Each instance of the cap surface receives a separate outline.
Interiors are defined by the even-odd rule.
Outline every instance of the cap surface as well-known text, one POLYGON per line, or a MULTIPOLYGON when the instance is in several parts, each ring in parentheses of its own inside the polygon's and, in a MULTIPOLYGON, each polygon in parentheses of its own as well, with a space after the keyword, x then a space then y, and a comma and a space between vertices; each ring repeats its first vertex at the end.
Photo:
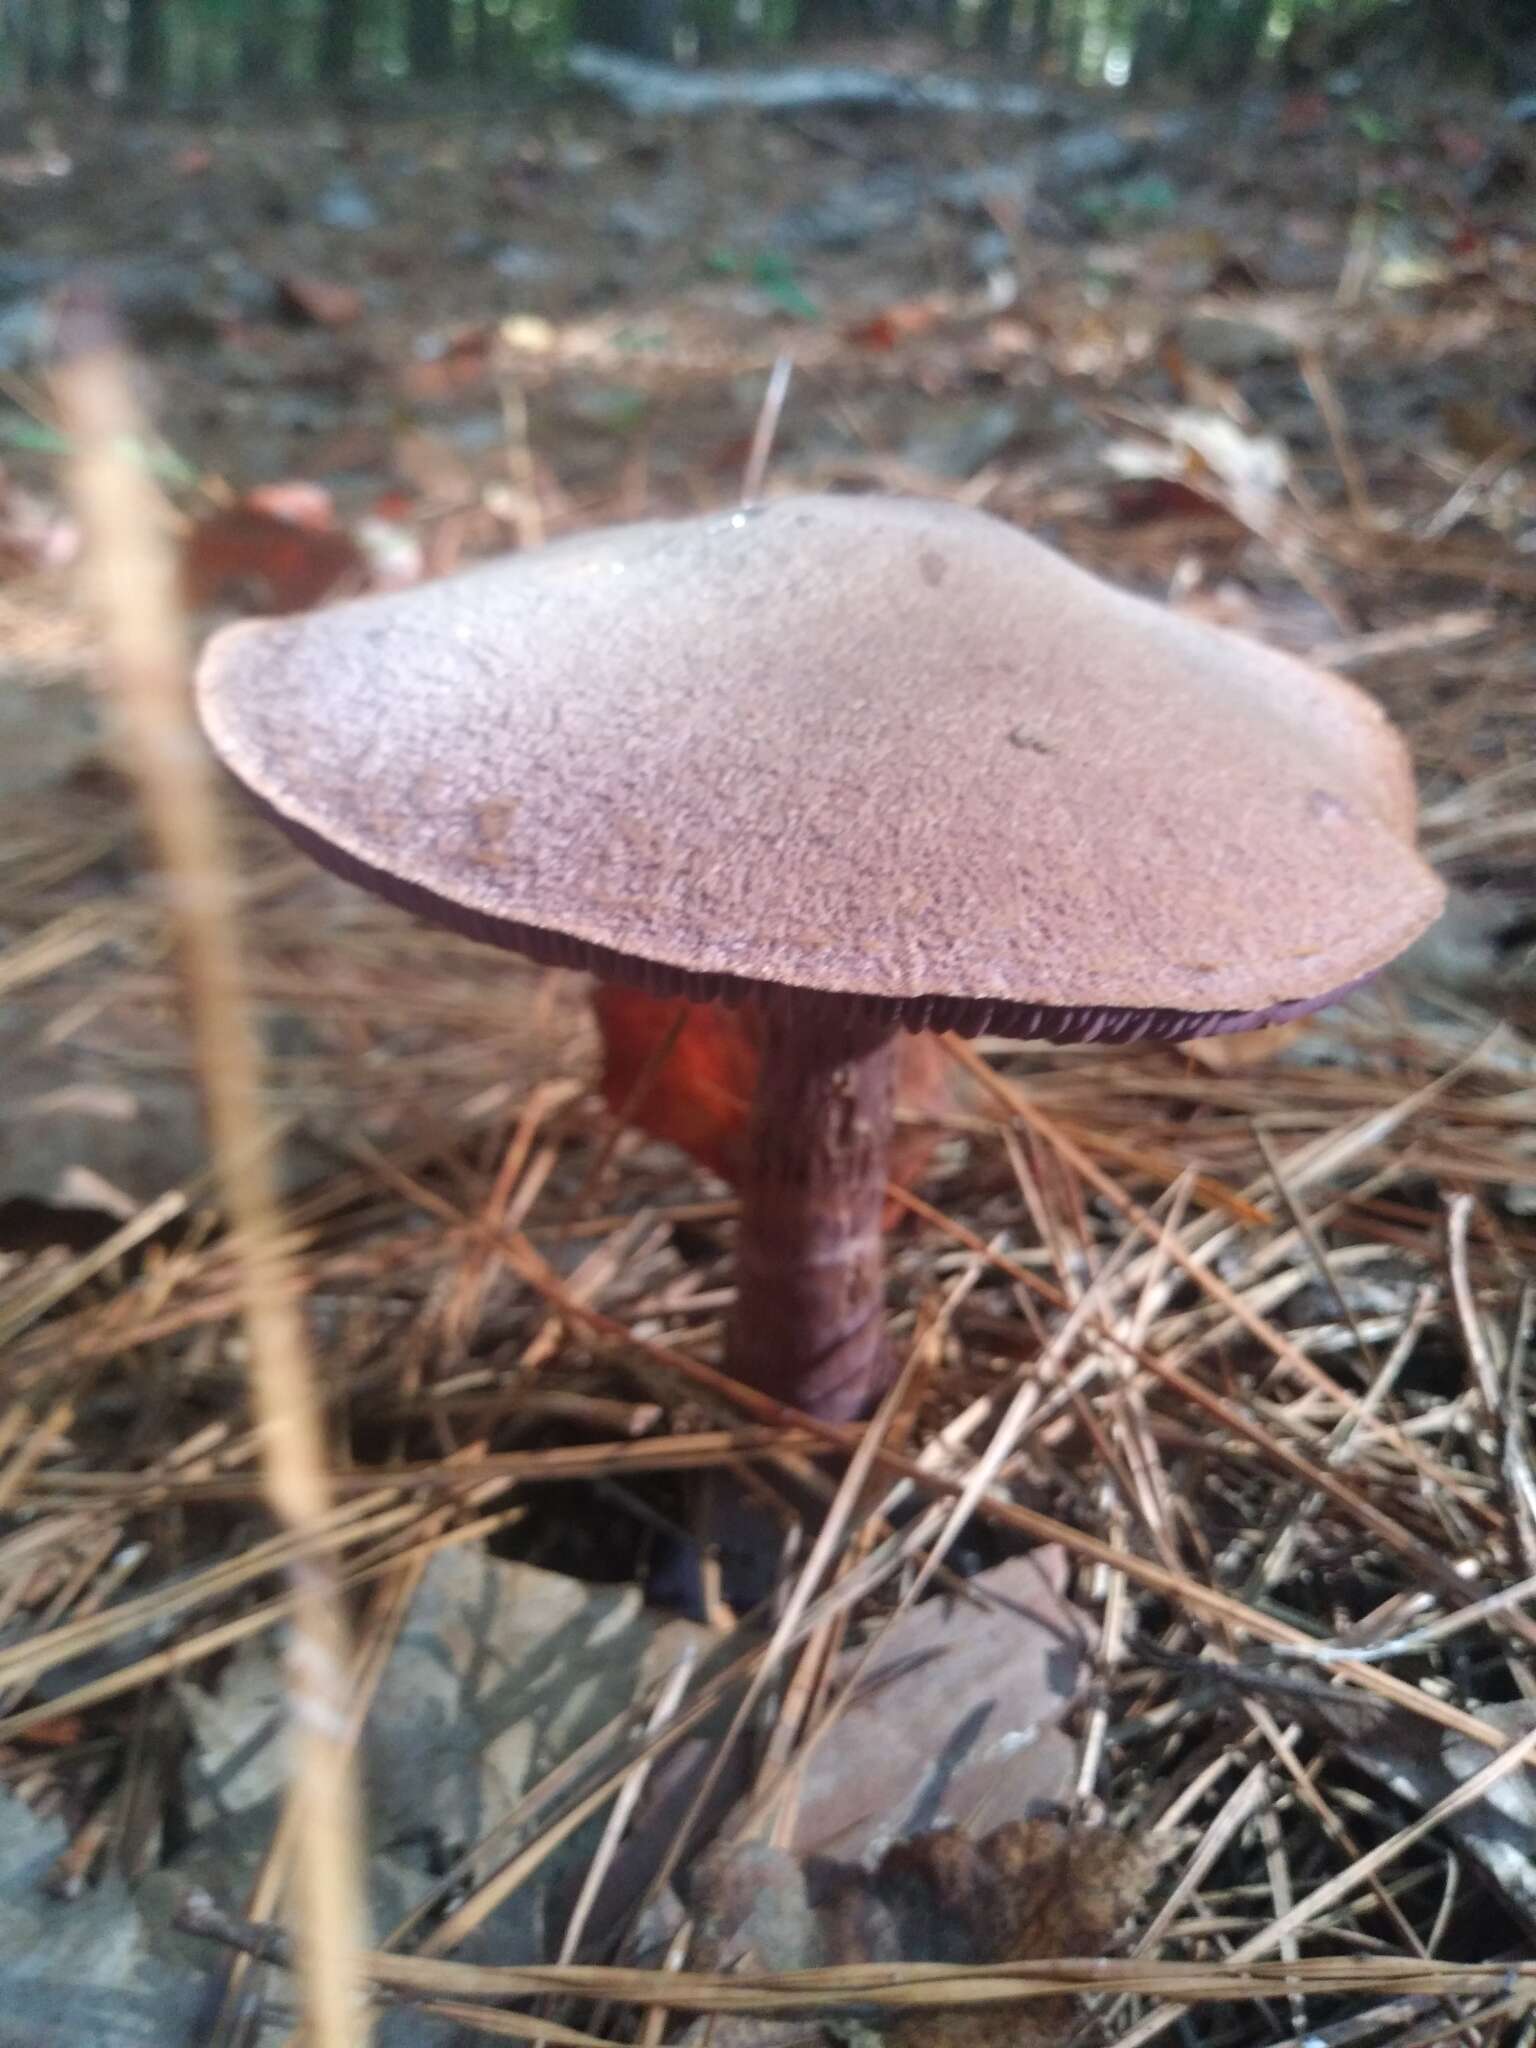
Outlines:
POLYGON ((1291 658, 1113 589, 1013 528, 982 514, 916 500, 804 497, 752 511, 611 529, 406 592, 354 601, 300 619, 229 628, 210 643, 198 681, 205 727, 229 767, 296 836, 330 866, 448 924, 540 956, 703 997, 753 986, 867 998, 904 1020, 1080 1036, 1190 1035, 1325 998, 1393 958, 1439 910, 1440 886, 1414 852, 1412 781, 1403 745, 1372 699, 1291 658))

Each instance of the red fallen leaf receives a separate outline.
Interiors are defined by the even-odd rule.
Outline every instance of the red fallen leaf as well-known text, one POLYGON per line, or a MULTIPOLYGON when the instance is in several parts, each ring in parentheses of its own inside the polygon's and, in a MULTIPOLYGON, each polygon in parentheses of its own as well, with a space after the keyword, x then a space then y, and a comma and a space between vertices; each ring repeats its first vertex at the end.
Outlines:
POLYGON ((214 160, 213 153, 207 146, 194 144, 186 146, 176 151, 171 160, 172 168, 177 175, 186 177, 199 176, 211 169, 214 160))
POLYGON ((1173 477, 1151 476, 1118 480, 1113 486, 1110 495, 1116 522, 1128 526, 1150 524, 1165 520, 1230 521, 1231 516, 1217 501, 1189 483, 1173 477))
POLYGON ((84 1717, 78 1714, 66 1714, 34 1725, 22 1733, 16 1740, 24 1747, 59 1749, 72 1747, 85 1739, 86 1728, 84 1717))
MULTIPOLYGON (((739 1183, 759 1057, 752 1014, 717 1004, 698 1004, 601 983, 592 998, 603 1049, 602 1093, 613 1114, 656 1138, 676 1145, 732 1186, 739 1183)), ((926 1035, 903 1035, 898 1044, 897 1104, 907 1116, 941 1118, 959 1104, 956 1076, 937 1039, 926 1035)), ((891 1179, 908 1187, 922 1176, 942 1133, 919 1123, 899 1124, 892 1147, 891 1179)), ((885 1221, 888 1228, 902 1212, 889 1204, 885 1221)))
POLYGON ((298 323, 335 329, 352 324, 362 316, 366 306, 361 292, 354 287, 315 276, 291 274, 278 280, 277 291, 279 309, 289 319, 298 323))
POLYGON ((393 489, 381 492, 372 502, 371 511, 375 518, 393 521, 404 521, 412 516, 417 506, 417 499, 412 493, 404 490, 393 489))
POLYGON ((905 341, 925 333, 937 324, 941 309, 928 299, 896 303, 843 329, 843 338, 857 345, 878 351, 891 351, 905 341))
MULTIPOLYGON (((353 540, 338 529, 284 516, 247 499, 209 514, 190 531, 183 545, 182 570, 186 599, 193 608, 231 606, 250 613, 279 614, 307 610, 342 592, 360 588, 368 581, 368 561, 353 540)), ((269 505, 272 491, 287 487, 268 487, 269 505)))

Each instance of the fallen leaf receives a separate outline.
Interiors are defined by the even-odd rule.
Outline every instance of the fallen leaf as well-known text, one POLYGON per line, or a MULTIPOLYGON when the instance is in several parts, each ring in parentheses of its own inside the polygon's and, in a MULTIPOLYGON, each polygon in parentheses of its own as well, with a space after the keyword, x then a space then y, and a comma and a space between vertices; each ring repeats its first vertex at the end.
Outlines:
POLYGON ((1246 532, 1224 505, 1189 482, 1168 476, 1123 478, 1112 487, 1110 500, 1116 523, 1126 526, 1152 525, 1166 521, 1193 521, 1222 526, 1236 535, 1246 532))
POLYGON ((365 303, 361 292, 354 287, 315 276, 291 274, 278 280, 277 292, 279 309, 285 317, 297 323, 333 329, 353 324, 364 314, 365 303))
POLYGON ((85 1739, 86 1725, 84 1717, 78 1714, 66 1714, 35 1724, 17 1738, 23 1748, 60 1749, 73 1747, 85 1739))
POLYGON ((857 1688, 840 1716, 814 1746, 802 1769, 793 1841, 799 1851, 864 1862, 902 1839, 936 1827, 1023 1820, 1070 1797, 1077 1756, 1076 1744, 1060 1725, 1082 1686, 1089 1622, 1065 1599, 1066 1558, 1049 1546, 998 1565, 967 1582, 975 1599, 944 1596, 921 1602, 886 1628, 866 1665, 861 1651, 848 1653, 842 1675, 857 1688))
POLYGON ((1479 463, 1504 458, 1514 460, 1531 441, 1530 425, 1508 417, 1503 409, 1485 399, 1467 398, 1447 401, 1441 408, 1441 421, 1446 438, 1455 450, 1479 463))
MULTIPOLYGON (((1293 1667, 1154 1654, 1152 1660, 1182 1673, 1189 1688, 1265 1700, 1273 1710, 1334 1741, 1347 1759, 1419 1812, 1437 1806, 1490 1764, 1493 1755, 1481 1742, 1435 1724, 1390 1701, 1297 1675, 1293 1667)), ((1529 1929, 1536 1927, 1536 1791, 1530 1768, 1511 1770, 1479 1797, 1443 1818, 1443 1830, 1483 1872, 1529 1929)), ((1478 1715, 1500 1729, 1512 1744, 1536 1728, 1536 1705, 1523 1701, 1479 1704, 1478 1715)))
MULTIPOLYGON (((1078 1766, 1078 1744, 1061 1725, 1082 1695, 1091 1625, 1064 1597, 1069 1568, 1065 1551, 1051 1545, 992 1567, 967 1581, 969 1596, 927 1598, 886 1627, 870 1654, 851 1648, 839 1661, 837 1677, 852 1690, 836 1718, 821 1731, 799 1768, 788 1867, 872 1866, 898 1841, 954 1824, 977 1830, 1033 1818, 1070 1798, 1078 1766)), ((718 1754, 712 1736, 689 1737, 654 1770, 628 1837, 608 1874, 591 1926, 595 1940, 618 1933, 686 1822, 701 1778, 718 1754)), ((752 1797, 754 1758, 743 1740, 725 1757, 710 1798, 689 1839, 699 1853, 752 1797)), ((763 1931, 778 1905, 769 1897, 757 1939, 780 1954, 799 1936, 763 1931)), ((738 2036, 711 2036, 712 2048, 738 2036)))
MULTIPOLYGON (((1530 1768, 1513 1770, 1475 1801, 1445 1818, 1444 1831, 1496 1887, 1529 1930, 1536 1930, 1536 1793, 1530 1768)), ((1438 1741, 1428 1755, 1415 1729, 1412 1740, 1394 1740, 1395 1725, 1369 1742, 1346 1745, 1346 1754, 1361 1769, 1387 1786, 1417 1810, 1427 1810, 1448 1797, 1491 1761, 1487 1748, 1450 1730, 1433 1730, 1438 1741)), ((1512 1741, 1529 1733, 1536 1720, 1536 1711, 1529 1702, 1482 1704, 1479 1714, 1504 1730, 1512 1741)))
MULTIPOLYGON (((701 1858, 692 1875, 691 1900, 699 1922, 699 1957, 705 1968, 779 1972, 818 1967, 935 1962, 964 1966, 1104 1954, 1124 1927, 1160 1859, 1160 1849, 1112 1830, 1039 1819, 1005 1824, 975 1839, 958 1828, 933 1831, 891 1847, 873 1871, 809 1860, 755 1841, 721 1845, 701 1858)), ((921 2010, 887 2018, 885 2038, 909 2048, 1059 2048, 1081 2016, 1074 2000, 1064 1997, 993 2010, 921 2010)))
MULTIPOLYGON (((592 998, 603 1049, 602 1093, 614 1115, 654 1137, 679 1146, 699 1163, 732 1185, 739 1183, 758 1064, 757 1042, 750 1011, 664 998, 601 982, 592 998)), ((957 1106, 955 1073, 935 1037, 904 1034, 898 1042, 897 1113, 910 1119, 939 1118, 957 1106)), ((892 1148, 891 1178, 905 1187, 921 1177, 942 1134, 919 1121, 899 1124, 892 1148)))
POLYGON ((440 403, 458 399, 478 389, 490 376, 494 336, 492 330, 479 325, 459 329, 444 337, 423 338, 418 359, 406 365, 398 378, 402 393, 413 402, 440 403))
POLYGON ((1154 478, 1178 485, 1198 499, 1223 507, 1243 526, 1262 536, 1272 529, 1291 469, 1285 446, 1273 436, 1249 432, 1219 412, 1184 406, 1162 415, 1162 441, 1126 440, 1110 444, 1104 451, 1104 463, 1124 482, 1145 483, 1154 478))
POLYGON ((20 487, 0 468, 0 578, 30 574, 41 569, 63 566, 73 559, 78 543, 78 532, 72 520, 38 496, 20 487))
POLYGON ((516 353, 548 355, 557 348, 559 340, 558 329, 547 319, 539 315, 521 314, 508 317, 500 323, 499 336, 506 348, 516 353))
POLYGON ((1313 136, 1324 130, 1330 123, 1332 108, 1326 93, 1322 91, 1305 91, 1289 95, 1282 108, 1278 125, 1280 135, 1290 139, 1300 139, 1313 136))
POLYGON ((918 299, 893 304, 844 328, 842 337, 855 345, 876 351, 891 351, 905 341, 927 333, 940 320, 942 308, 931 299, 918 299))
POLYGON ((1299 1038, 1307 1027, 1306 1020, 1297 1019, 1249 1031, 1230 1033, 1187 1042, 1181 1049, 1207 1071, 1218 1074, 1230 1074, 1266 1064, 1299 1038))
POLYGON ((367 561, 353 540, 342 531, 282 516, 249 499, 211 513, 192 528, 183 545, 182 571, 187 602, 195 609, 228 606, 251 613, 280 614, 306 610, 344 592, 363 587, 368 579, 367 561))
POLYGON ((255 487, 246 493, 242 501, 245 505, 290 524, 314 531, 334 531, 337 527, 334 500, 324 486, 305 480, 288 480, 255 487))

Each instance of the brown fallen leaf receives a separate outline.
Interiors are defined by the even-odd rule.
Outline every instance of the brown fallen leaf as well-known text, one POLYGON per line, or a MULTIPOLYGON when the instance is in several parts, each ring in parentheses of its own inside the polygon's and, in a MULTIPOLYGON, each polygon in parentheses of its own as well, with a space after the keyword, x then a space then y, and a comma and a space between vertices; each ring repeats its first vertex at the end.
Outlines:
POLYGON ((210 513, 193 527, 183 543, 182 571, 186 601, 195 609, 229 606, 242 611, 272 615, 302 611, 366 585, 369 565, 355 542, 341 529, 316 526, 311 519, 295 520, 248 499, 210 513))
POLYGON ((839 1718, 818 1739, 801 1769, 793 1841, 799 1851, 864 1863, 906 1836, 954 1824, 974 1831, 1032 1817, 1070 1797, 1077 1764, 1077 1744, 1062 1726, 1085 1681, 1091 1624, 1065 1597, 1069 1567, 1064 1553, 1053 1546, 990 1567, 969 1582, 980 1603, 945 1595, 924 1600, 886 1627, 866 1662, 863 1651, 848 1652, 842 1672, 855 1688, 839 1718))
POLYGON ((334 329, 350 325, 362 317, 365 307, 362 293, 355 287, 312 275, 290 274, 279 279, 277 289, 278 307, 284 316, 295 323, 334 329))
MULTIPOLYGON (((695 1868, 690 1893, 699 1924, 699 1960, 705 1968, 781 1971, 873 1963, 939 1962, 961 1966, 1105 1954, 1127 1922, 1161 1857, 1162 1850, 1113 1830, 1042 1819, 1008 1823, 976 1839, 955 1828, 935 1831, 892 1846, 873 1871, 799 1858, 759 1842, 731 1843, 705 1854, 695 1868)), ((922 2011, 894 2018, 884 2037, 906 2048, 1062 2048, 1081 2016, 1072 1999, 1066 1997, 997 2010, 922 2011)))
POLYGON ((70 1748, 83 1741, 86 1735, 86 1724, 83 1716, 78 1714, 65 1714, 51 1720, 35 1724, 17 1738, 21 1748, 51 1749, 70 1748))
MULTIPOLYGON (((732 1185, 739 1183, 758 1060, 754 1024, 749 1011, 656 996, 610 984, 598 984, 593 999, 603 1050, 602 1093, 614 1115, 653 1137, 678 1145, 699 1163, 732 1185)), ((955 1072, 935 1036, 904 1035, 898 1045, 898 1113, 913 1119, 940 1118, 958 1106, 955 1072)), ((910 1121, 899 1126, 892 1149, 891 1178, 904 1187, 920 1179, 942 1134, 932 1127, 910 1121)), ((900 1211, 887 1213, 888 1227, 900 1211)))
MULTIPOLYGON (((1087 1682, 1092 1624, 1065 1597, 1070 1565, 1063 1549, 1047 1546, 992 1566, 966 1582, 974 1598, 932 1597, 890 1622, 870 1651, 849 1648, 838 1661, 838 1680, 853 1689, 798 1767, 790 1848, 809 1865, 870 1866, 897 1841, 955 1825, 977 1833, 1053 1810, 1071 1796, 1078 1766, 1078 1743, 1063 1725, 1087 1682)), ((614 1860, 592 1918, 590 1932, 598 1944, 618 1934, 677 1837, 717 1749, 714 1737, 685 1739, 652 1773, 628 1838, 614 1860)), ((754 1762, 744 1742, 729 1754, 689 1846, 700 1854, 751 1790, 754 1762)), ((717 2034, 711 2048, 731 2048, 735 2034, 717 2034)), ((736 2048, 756 2048, 756 2036, 747 2033, 736 2048)))
MULTIPOLYGON (((1067 1560, 1060 1550, 1044 1549, 997 1566, 969 1582, 983 1604, 943 1596, 923 1602, 887 1627, 870 1657, 847 1651, 842 1668, 856 1691, 802 1762, 790 1850, 753 1840, 719 1843, 699 1856, 689 1873, 688 1904, 698 1918, 703 1966, 779 1971, 863 1963, 934 1962, 970 1964, 1104 1953, 1125 1921, 1159 1858, 1143 1841, 1038 1816, 1071 1795, 1077 1746, 1060 1726, 1084 1682, 1087 1623, 1066 1600, 1067 1560)), ((1070 1997, 1001 2010, 885 2016, 884 2038, 905 2048, 1059 2048, 1081 2016, 1070 1997)), ((787 2048, 805 2035, 795 2022, 732 2015, 686 2037, 712 2048, 787 2048)))
POLYGON ((459 329, 443 338, 432 354, 406 364, 399 374, 399 386, 403 395, 413 403, 436 404, 456 401, 489 382, 495 334, 487 326, 475 325, 459 329))

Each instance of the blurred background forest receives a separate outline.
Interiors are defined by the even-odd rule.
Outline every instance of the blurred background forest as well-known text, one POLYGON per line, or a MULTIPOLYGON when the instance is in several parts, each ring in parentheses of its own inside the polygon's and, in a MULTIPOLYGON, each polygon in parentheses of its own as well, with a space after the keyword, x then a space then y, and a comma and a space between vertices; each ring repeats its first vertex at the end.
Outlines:
POLYGON ((1132 84, 1171 81, 1206 90, 1229 88, 1268 71, 1293 83, 1353 65, 1456 66, 1498 85, 1536 84, 1536 13, 1525 0, 1136 0, 267 0, 258 7, 235 0, 5 0, 0 12, 0 72, 11 94, 53 88, 132 97, 145 105, 201 99, 233 91, 313 90, 368 94, 462 79, 500 90, 556 74, 572 44, 591 41, 654 59, 708 60, 769 54, 849 36, 927 35, 948 54, 968 53, 1078 83, 1132 84))

